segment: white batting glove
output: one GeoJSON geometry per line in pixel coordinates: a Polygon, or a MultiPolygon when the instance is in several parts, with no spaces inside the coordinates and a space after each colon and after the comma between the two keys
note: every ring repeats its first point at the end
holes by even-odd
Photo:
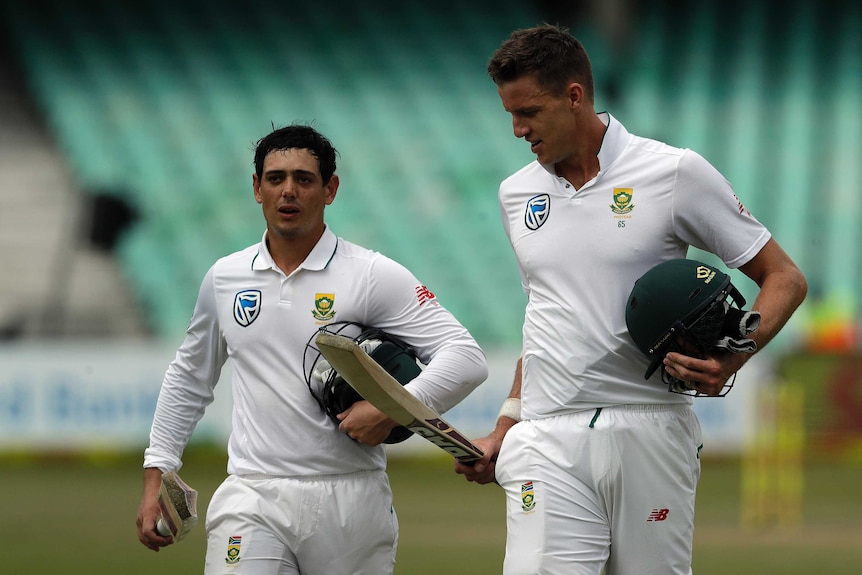
{"type": "MultiPolygon", "coordinates": [[[[321,355],[314,367],[311,375],[320,385],[324,384],[332,375],[333,369],[329,362],[321,355]]],[[[376,339],[368,339],[359,344],[362,349],[370,355],[383,341],[376,339]]]]}
{"type": "Polygon", "coordinates": [[[333,369],[327,360],[321,355],[312,372],[312,378],[322,385],[328,380],[332,373],[333,369]]]}
{"type": "Polygon", "coordinates": [[[377,339],[369,339],[360,343],[359,345],[366,353],[370,355],[375,349],[381,345],[382,341],[377,339]]]}

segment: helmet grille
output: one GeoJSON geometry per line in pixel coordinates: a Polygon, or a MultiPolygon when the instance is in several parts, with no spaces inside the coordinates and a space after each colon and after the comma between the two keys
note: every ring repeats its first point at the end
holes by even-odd
{"type": "Polygon", "coordinates": [[[690,325],[687,328],[688,333],[694,337],[703,349],[710,349],[721,337],[726,311],[723,298],[717,300],[705,310],[703,314],[690,325]]]}

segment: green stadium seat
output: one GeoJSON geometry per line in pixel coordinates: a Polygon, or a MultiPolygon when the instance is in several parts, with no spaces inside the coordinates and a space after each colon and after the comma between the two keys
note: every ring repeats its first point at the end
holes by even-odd
{"type": "MultiPolygon", "coordinates": [[[[256,140],[274,125],[313,121],[339,147],[342,188],[326,216],[337,234],[385,253],[410,267],[485,343],[507,345],[519,342],[524,302],[514,261],[497,216],[496,190],[501,180],[534,158],[516,138],[484,67],[499,42],[513,30],[546,20],[540,9],[520,2],[352,3],[292,6],[290,31],[265,0],[225,4],[215,11],[201,4],[152,0],[134,9],[106,0],[72,3],[56,1],[46,11],[24,4],[10,21],[11,35],[39,103],[82,188],[129,190],[145,219],[119,253],[159,336],[173,335],[185,328],[202,274],[215,258],[258,241],[263,228],[258,207],[251,199],[252,150],[256,140]]],[[[711,3],[681,6],[660,4],[640,11],[629,61],[615,62],[609,44],[594,28],[572,27],[591,51],[597,75],[613,70],[621,91],[610,109],[633,132],[698,150],[727,175],[754,214],[772,228],[799,263],[822,272],[824,290],[862,284],[862,256],[847,258],[842,246],[860,244],[859,206],[849,190],[861,165],[851,151],[862,149],[862,129],[856,108],[862,99],[858,7],[849,6],[847,18],[830,20],[826,8],[799,0],[787,13],[773,14],[761,3],[720,9],[711,3]],[[806,239],[820,232],[818,245],[806,239]]],[[[596,93],[601,110],[608,96],[600,83],[596,93]]]]}

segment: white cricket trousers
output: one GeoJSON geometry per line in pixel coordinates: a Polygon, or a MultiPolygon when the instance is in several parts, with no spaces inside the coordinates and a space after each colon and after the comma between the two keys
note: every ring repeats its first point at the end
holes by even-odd
{"type": "Polygon", "coordinates": [[[507,575],[600,575],[639,575],[689,575],[691,570],[695,493],[700,474],[699,450],[702,445],[701,429],[694,411],[687,405],[650,405],[646,406],[616,406],[520,422],[507,431],[496,465],[497,480],[506,492],[508,533],[503,573],[507,575]]]}
{"type": "Polygon", "coordinates": [[[391,575],[394,568],[398,536],[398,522],[392,503],[391,489],[386,471],[376,470],[348,474],[305,477],[229,476],[214,493],[207,511],[207,547],[204,575],[391,575]]]}

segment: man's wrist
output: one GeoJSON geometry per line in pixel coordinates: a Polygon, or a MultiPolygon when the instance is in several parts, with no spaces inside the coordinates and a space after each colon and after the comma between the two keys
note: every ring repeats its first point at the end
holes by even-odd
{"type": "Polygon", "coordinates": [[[498,419],[502,417],[506,417],[517,422],[521,421],[521,398],[514,398],[510,397],[505,400],[502,405],[498,414],[498,419]]]}

